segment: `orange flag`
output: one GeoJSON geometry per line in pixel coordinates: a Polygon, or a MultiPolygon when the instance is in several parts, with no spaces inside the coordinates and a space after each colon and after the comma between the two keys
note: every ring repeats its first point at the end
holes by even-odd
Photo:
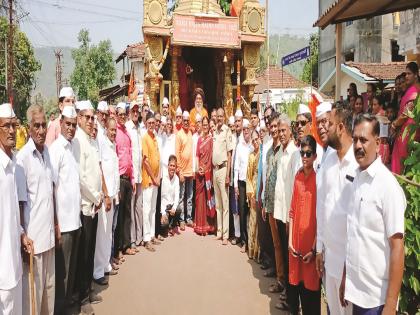
{"type": "Polygon", "coordinates": [[[130,98],[132,93],[133,93],[135,89],[134,74],[134,69],[132,69],[130,76],[129,84],[128,89],[128,97],[130,98]]]}
{"type": "Polygon", "coordinates": [[[308,101],[308,106],[311,112],[312,119],[312,123],[311,132],[318,144],[322,144],[319,137],[317,129],[316,120],[316,107],[320,104],[322,100],[318,100],[317,96],[311,92],[309,102],[308,101]]]}
{"type": "Polygon", "coordinates": [[[230,15],[233,16],[238,17],[242,8],[244,1],[245,0],[232,0],[230,11],[230,15]]]}

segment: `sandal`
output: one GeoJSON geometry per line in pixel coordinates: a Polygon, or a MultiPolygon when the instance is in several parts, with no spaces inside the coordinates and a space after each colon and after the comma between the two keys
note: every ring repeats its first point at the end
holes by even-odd
{"type": "Polygon", "coordinates": [[[148,251],[153,252],[155,252],[156,251],[154,247],[152,246],[151,242],[146,242],[145,247],[148,251]]]}

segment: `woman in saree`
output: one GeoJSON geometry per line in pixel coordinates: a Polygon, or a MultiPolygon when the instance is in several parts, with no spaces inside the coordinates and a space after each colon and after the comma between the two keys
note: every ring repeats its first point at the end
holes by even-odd
{"type": "Polygon", "coordinates": [[[414,62],[407,63],[406,72],[406,81],[407,89],[401,99],[400,106],[397,119],[391,124],[391,134],[395,134],[395,140],[392,153],[391,168],[392,172],[400,175],[403,171],[403,162],[408,153],[408,146],[409,134],[405,131],[408,126],[415,123],[413,119],[408,117],[408,112],[414,108],[414,101],[418,95],[419,69],[418,65],[414,62]]]}
{"type": "Polygon", "coordinates": [[[251,135],[251,140],[254,150],[250,155],[248,160],[246,188],[248,203],[250,210],[249,220],[248,227],[248,257],[251,259],[258,260],[259,256],[258,234],[257,223],[257,195],[258,197],[257,190],[258,167],[260,151],[260,137],[258,132],[254,130],[251,135]]]}
{"type": "Polygon", "coordinates": [[[214,198],[212,192],[212,161],[213,139],[210,130],[208,117],[204,116],[202,120],[202,134],[198,140],[196,154],[198,169],[198,173],[196,176],[196,196],[195,221],[194,219],[195,225],[194,230],[197,234],[205,236],[208,233],[214,233],[215,205],[214,198]]]}

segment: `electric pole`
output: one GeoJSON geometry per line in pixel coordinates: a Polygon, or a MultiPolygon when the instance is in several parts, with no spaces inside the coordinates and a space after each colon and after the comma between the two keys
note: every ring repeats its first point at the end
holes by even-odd
{"type": "Polygon", "coordinates": [[[61,59],[63,56],[63,55],[61,50],[55,50],[54,53],[55,53],[56,61],[56,82],[57,94],[57,98],[59,98],[59,94],[62,87],[62,66],[61,59]]]}
{"type": "Polygon", "coordinates": [[[7,47],[7,65],[8,63],[7,70],[7,93],[9,101],[9,103],[13,105],[13,68],[14,64],[13,62],[14,58],[13,53],[13,38],[14,34],[13,19],[13,0],[9,0],[9,29],[7,47]]]}

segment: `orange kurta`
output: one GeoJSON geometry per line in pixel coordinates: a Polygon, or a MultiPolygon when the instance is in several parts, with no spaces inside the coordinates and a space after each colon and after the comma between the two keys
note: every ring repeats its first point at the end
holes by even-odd
{"type": "Polygon", "coordinates": [[[177,165],[179,169],[179,173],[185,177],[189,177],[193,176],[193,152],[192,154],[193,146],[193,142],[192,135],[190,131],[186,132],[183,128],[176,133],[175,151],[177,160],[177,165]]]}
{"type": "MultiPolygon", "coordinates": [[[[147,132],[142,139],[142,146],[143,162],[146,158],[150,165],[152,172],[155,177],[158,176],[160,169],[160,154],[156,137],[154,135],[152,136],[147,132]]],[[[152,181],[150,176],[148,174],[145,167],[142,167],[142,188],[147,188],[152,185],[152,181]]]]}
{"type": "MultiPolygon", "coordinates": [[[[316,174],[313,169],[306,179],[302,169],[296,174],[290,211],[289,216],[293,221],[292,240],[292,244],[295,250],[304,256],[311,251],[313,246],[316,235],[316,174]]],[[[293,257],[289,251],[289,282],[293,285],[298,285],[302,280],[306,289],[315,291],[319,290],[319,278],[316,271],[315,260],[315,256],[307,265],[303,261],[301,257],[293,257]]]]}

